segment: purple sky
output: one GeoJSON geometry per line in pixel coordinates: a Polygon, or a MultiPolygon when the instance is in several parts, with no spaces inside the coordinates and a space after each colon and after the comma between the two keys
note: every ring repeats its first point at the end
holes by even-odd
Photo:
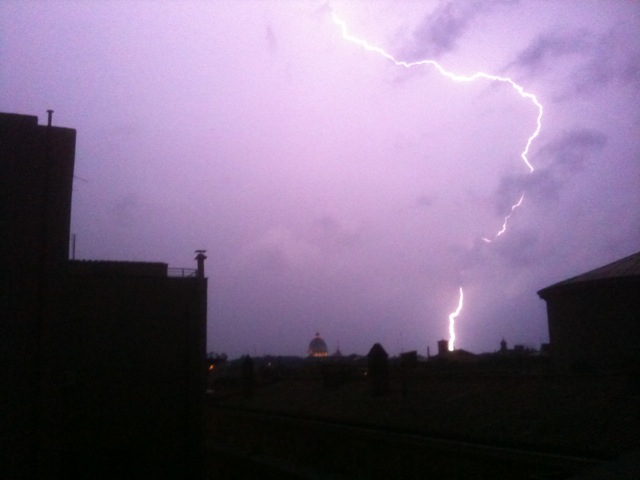
{"type": "Polygon", "coordinates": [[[457,307],[459,286],[464,289],[465,303],[456,324],[456,347],[476,352],[497,350],[501,338],[536,347],[548,339],[545,305],[536,290],[640,250],[640,2],[625,1],[320,2],[88,2],[4,1],[0,5],[0,111],[37,115],[46,123],[46,109],[55,109],[54,124],[78,129],[71,231],[77,235],[76,258],[163,261],[177,267],[195,267],[193,250],[207,248],[209,285],[208,349],[239,356],[246,353],[305,355],[308,343],[318,330],[333,351],[364,354],[377,341],[391,354],[414,349],[423,354],[448,334],[448,315],[457,307]],[[519,156],[536,126],[537,107],[507,84],[482,79],[469,83],[454,82],[429,65],[404,68],[343,38],[331,14],[343,19],[352,34],[404,61],[437,60],[447,71],[466,76],[478,71],[512,78],[544,106],[541,130],[528,156],[535,169],[532,174],[519,156]],[[524,191],[524,201],[509,220],[507,231],[490,244],[481,239],[494,236],[524,191]]]}

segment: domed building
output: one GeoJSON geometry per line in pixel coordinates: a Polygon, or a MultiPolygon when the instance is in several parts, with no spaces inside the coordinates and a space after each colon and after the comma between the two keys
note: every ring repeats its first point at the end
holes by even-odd
{"type": "Polygon", "coordinates": [[[311,341],[308,348],[308,353],[309,357],[328,357],[328,351],[327,346],[324,340],[320,336],[317,332],[315,336],[311,341]]]}

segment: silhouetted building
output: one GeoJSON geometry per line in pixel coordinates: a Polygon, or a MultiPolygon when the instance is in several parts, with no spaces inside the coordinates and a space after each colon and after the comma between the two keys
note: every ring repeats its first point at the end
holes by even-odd
{"type": "Polygon", "coordinates": [[[205,384],[207,281],[204,277],[204,252],[198,252],[198,269],[171,269],[163,263],[88,261],[68,261],[68,251],[75,140],[75,130],[37,124],[37,117],[0,113],[0,222],[2,263],[0,317],[2,412],[0,432],[3,452],[1,478],[199,478],[203,440],[202,419],[205,384]]]}
{"type": "Polygon", "coordinates": [[[418,358],[417,351],[413,350],[415,351],[404,352],[400,354],[400,362],[402,367],[410,369],[416,367],[418,363],[418,358]]]}
{"type": "Polygon", "coordinates": [[[538,295],[547,302],[547,307],[550,343],[550,353],[553,359],[561,364],[570,365],[616,365],[638,354],[640,343],[640,252],[630,256],[588,272],[552,285],[539,291],[538,295]]]}
{"type": "Polygon", "coordinates": [[[389,389],[389,368],[388,355],[387,353],[380,343],[375,343],[372,347],[367,355],[368,363],[368,368],[367,373],[369,378],[371,393],[374,396],[381,395],[387,393],[389,389]]]}
{"type": "Polygon", "coordinates": [[[328,351],[326,343],[320,336],[317,332],[315,336],[311,341],[308,348],[308,353],[309,357],[328,357],[328,351]]]}
{"type": "Polygon", "coordinates": [[[250,356],[248,355],[243,358],[242,364],[242,374],[243,394],[248,397],[252,395],[253,391],[254,383],[254,363],[250,356]]]}
{"type": "MultiPolygon", "coordinates": [[[[0,256],[3,268],[3,285],[7,284],[6,273],[10,271],[14,274],[23,272],[22,277],[31,275],[41,267],[54,268],[68,258],[69,237],[76,131],[72,129],[38,125],[38,118],[34,116],[0,113],[0,209],[0,243],[0,256]]],[[[19,285],[12,281],[13,293],[20,293],[19,285]]]]}
{"type": "Polygon", "coordinates": [[[35,400],[39,395],[39,373],[43,362],[40,349],[42,326],[45,319],[47,287],[68,257],[71,200],[76,132],[72,129],[38,125],[37,116],[0,113],[0,345],[1,392],[0,408],[4,409],[0,418],[3,456],[9,474],[3,478],[20,478],[28,473],[28,467],[33,464],[33,455],[36,436],[35,429],[39,411],[35,400]]]}
{"type": "Polygon", "coordinates": [[[434,356],[429,356],[430,359],[440,363],[474,363],[477,359],[477,355],[474,354],[463,349],[457,348],[453,350],[449,350],[449,341],[442,339],[437,342],[438,354],[434,356]]]}

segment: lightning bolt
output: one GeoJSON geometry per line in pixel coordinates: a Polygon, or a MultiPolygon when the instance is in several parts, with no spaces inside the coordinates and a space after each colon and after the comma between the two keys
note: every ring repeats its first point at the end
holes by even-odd
{"type": "Polygon", "coordinates": [[[520,155],[521,158],[531,173],[535,169],[529,161],[528,156],[530,149],[532,143],[539,134],[542,126],[543,107],[535,95],[524,90],[524,88],[508,77],[493,75],[483,72],[476,72],[470,75],[462,75],[456,74],[444,68],[441,64],[434,60],[428,59],[418,61],[410,62],[398,60],[392,55],[381,48],[370,44],[365,40],[361,39],[350,34],[346,23],[342,20],[332,11],[332,20],[341,30],[342,37],[346,40],[355,44],[370,52],[376,53],[392,62],[397,66],[408,68],[424,65],[432,66],[442,75],[456,82],[472,82],[479,79],[483,79],[508,84],[522,97],[529,100],[534,104],[538,111],[536,122],[536,128],[529,137],[523,150],[520,155]]]}
{"type": "Polygon", "coordinates": [[[449,315],[449,330],[450,338],[448,344],[448,350],[453,352],[454,348],[454,343],[456,338],[455,331],[455,319],[460,313],[462,309],[463,305],[463,290],[461,286],[459,289],[459,298],[458,305],[455,311],[449,315]]]}
{"type": "MultiPolygon", "coordinates": [[[[430,59],[410,62],[398,60],[392,55],[381,48],[370,44],[366,41],[351,34],[345,22],[332,11],[332,20],[339,28],[344,39],[357,45],[369,52],[376,53],[400,67],[409,68],[425,65],[433,67],[442,75],[456,82],[471,82],[481,79],[508,84],[522,97],[528,100],[537,108],[536,127],[528,139],[520,155],[530,174],[535,170],[529,160],[528,156],[532,143],[540,133],[542,126],[543,107],[535,95],[529,92],[510,78],[481,72],[476,72],[469,75],[462,75],[454,73],[446,69],[437,61],[430,59]]],[[[457,309],[449,315],[449,330],[450,338],[448,344],[449,351],[453,351],[455,339],[455,319],[459,314],[463,305],[463,288],[459,287],[459,301],[457,309]]],[[[521,206],[524,199],[524,191],[518,202],[512,205],[510,213],[504,219],[502,227],[492,239],[482,237],[485,242],[490,243],[506,232],[508,220],[512,217],[516,209],[521,206]]]]}
{"type": "Polygon", "coordinates": [[[505,217],[501,230],[497,232],[497,234],[491,239],[484,237],[481,239],[487,243],[491,243],[498,237],[505,233],[507,228],[507,224],[508,220],[512,217],[516,208],[520,207],[524,199],[524,191],[519,200],[516,204],[512,205],[510,213],[505,217]]]}

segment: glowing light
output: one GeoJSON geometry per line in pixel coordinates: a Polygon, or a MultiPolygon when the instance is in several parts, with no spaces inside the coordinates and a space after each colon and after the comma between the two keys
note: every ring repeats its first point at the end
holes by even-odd
{"type": "Polygon", "coordinates": [[[449,315],[449,334],[450,336],[448,344],[448,350],[453,352],[454,348],[454,343],[456,338],[455,333],[455,318],[457,318],[461,311],[463,306],[463,290],[461,286],[459,289],[459,301],[456,310],[449,315]]]}
{"type": "Polygon", "coordinates": [[[520,207],[524,199],[524,191],[519,200],[516,204],[512,205],[510,213],[505,217],[501,230],[497,232],[493,239],[489,239],[485,237],[481,238],[487,243],[491,243],[498,237],[505,233],[507,228],[507,223],[513,214],[516,208],[520,207]]]}

